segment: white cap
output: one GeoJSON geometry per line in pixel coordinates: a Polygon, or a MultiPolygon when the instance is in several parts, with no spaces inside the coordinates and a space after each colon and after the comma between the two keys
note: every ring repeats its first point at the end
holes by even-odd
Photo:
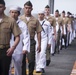
{"type": "Polygon", "coordinates": [[[72,15],[69,15],[69,17],[72,17],[72,15]]]}
{"type": "Polygon", "coordinates": [[[10,10],[14,10],[21,11],[21,7],[17,6],[12,6],[11,5],[10,10]]]}
{"type": "Polygon", "coordinates": [[[40,14],[38,13],[44,14],[44,12],[45,11],[41,10],[37,13],[40,14]]]}

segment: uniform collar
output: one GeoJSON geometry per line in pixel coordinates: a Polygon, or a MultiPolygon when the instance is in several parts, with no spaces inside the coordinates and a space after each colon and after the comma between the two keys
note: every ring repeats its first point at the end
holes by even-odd
{"type": "Polygon", "coordinates": [[[19,19],[15,22],[18,24],[21,20],[19,19]]]}
{"type": "Polygon", "coordinates": [[[41,25],[43,25],[41,24],[47,20],[45,19],[44,19],[40,21],[39,19],[39,21],[41,25]]]}
{"type": "MultiPolygon", "coordinates": [[[[26,19],[27,16],[25,15],[23,15],[23,19],[26,19]]],[[[30,17],[30,20],[34,19],[33,18],[32,14],[30,17]]]]}
{"type": "Polygon", "coordinates": [[[53,17],[50,15],[49,16],[45,16],[45,20],[46,18],[47,20],[53,17]],[[47,17],[48,17],[48,18],[47,19],[47,17]]]}

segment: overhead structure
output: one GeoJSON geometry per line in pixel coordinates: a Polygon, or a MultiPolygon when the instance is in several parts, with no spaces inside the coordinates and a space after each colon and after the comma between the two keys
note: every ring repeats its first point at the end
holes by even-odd
{"type": "Polygon", "coordinates": [[[49,7],[50,5],[51,14],[54,14],[54,0],[49,0],[49,7]]]}

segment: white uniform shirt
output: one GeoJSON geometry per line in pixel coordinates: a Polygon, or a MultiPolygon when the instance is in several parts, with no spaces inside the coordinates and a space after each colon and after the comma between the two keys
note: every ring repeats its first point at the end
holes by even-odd
{"type": "MultiPolygon", "coordinates": [[[[15,49],[13,54],[21,54],[22,52],[22,50],[28,50],[26,51],[30,52],[30,37],[27,26],[24,22],[19,19],[16,21],[18,25],[22,32],[20,36],[20,41],[16,48],[17,49],[15,49]]],[[[14,43],[14,36],[13,33],[10,41],[10,46],[12,47],[14,43]]]]}
{"type": "Polygon", "coordinates": [[[41,39],[43,39],[47,37],[48,39],[48,44],[51,44],[52,33],[52,29],[50,23],[49,21],[48,23],[48,21],[44,19],[43,21],[39,21],[43,28],[42,32],[41,33],[41,39]],[[45,22],[44,23],[43,22],[44,20],[45,22]],[[43,24],[43,25],[42,26],[42,22],[43,24]]]}

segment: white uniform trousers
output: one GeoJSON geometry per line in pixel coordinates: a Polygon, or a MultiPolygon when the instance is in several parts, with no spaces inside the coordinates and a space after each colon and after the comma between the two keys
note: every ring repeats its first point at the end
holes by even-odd
{"type": "Polygon", "coordinates": [[[55,39],[54,35],[52,35],[51,46],[50,50],[51,49],[50,51],[52,55],[55,51],[55,39]]]}
{"type": "Polygon", "coordinates": [[[74,40],[75,36],[75,30],[73,30],[72,35],[72,40],[74,40]]]}
{"type": "Polygon", "coordinates": [[[76,37],[75,30],[73,32],[73,36],[74,38],[73,39],[76,37]]]}
{"type": "Polygon", "coordinates": [[[72,38],[74,41],[75,35],[75,31],[76,27],[75,29],[76,25],[76,22],[74,20],[73,23],[73,29],[72,38]]]}
{"type": "Polygon", "coordinates": [[[69,44],[73,43],[72,42],[72,28],[70,31],[70,35],[69,44]]]}
{"type": "MultiPolygon", "coordinates": [[[[22,75],[22,64],[23,54],[14,54],[12,55],[12,59],[14,66],[14,71],[15,71],[14,75],[22,75]]],[[[10,73],[11,72],[10,70],[9,74],[9,75],[13,75],[10,73]]],[[[10,65],[10,69],[11,71],[11,67],[10,65]]],[[[12,63],[11,62],[11,64],[12,64],[12,63]]]]}
{"type": "Polygon", "coordinates": [[[66,46],[70,45],[69,44],[70,32],[67,32],[67,42],[66,46]]]}
{"type": "MultiPolygon", "coordinates": [[[[36,71],[41,71],[41,68],[45,68],[46,66],[46,54],[47,42],[47,38],[43,38],[42,40],[41,38],[41,52],[39,54],[36,50],[36,71]]],[[[36,48],[37,50],[37,45],[39,44],[36,44],[36,48]]]]}

